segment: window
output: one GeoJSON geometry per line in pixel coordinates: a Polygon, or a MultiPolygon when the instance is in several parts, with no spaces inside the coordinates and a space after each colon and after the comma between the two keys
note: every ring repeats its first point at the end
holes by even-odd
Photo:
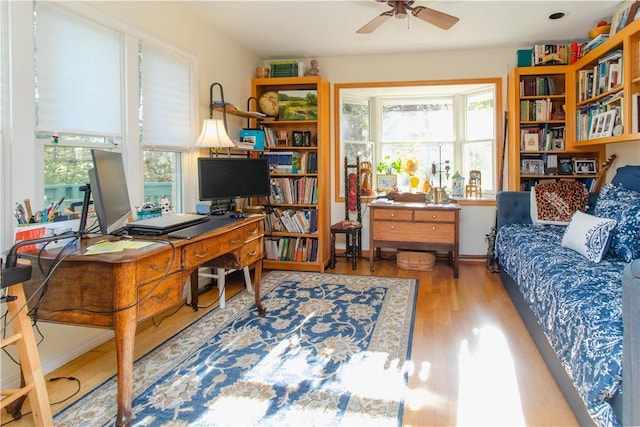
{"type": "Polygon", "coordinates": [[[336,162],[336,196],[343,196],[342,158],[346,155],[351,161],[359,154],[361,161],[370,161],[374,166],[374,173],[398,175],[398,188],[403,191],[421,191],[409,186],[410,176],[418,177],[423,184],[426,178],[434,186],[451,188],[451,179],[456,171],[468,179],[469,170],[481,170],[483,195],[495,191],[496,127],[497,123],[496,108],[499,92],[499,78],[488,81],[466,81],[455,84],[439,85],[426,82],[422,85],[410,84],[403,86],[395,83],[387,87],[367,87],[367,83],[357,88],[352,84],[342,89],[338,83],[340,120],[338,124],[340,139],[336,148],[340,162],[336,162]]]}
{"type": "Polygon", "coordinates": [[[91,148],[121,151],[124,157],[131,201],[137,205],[146,202],[158,203],[165,198],[173,210],[182,210],[183,202],[182,156],[192,140],[193,92],[191,74],[193,59],[167,46],[151,43],[146,35],[132,34],[130,29],[109,28],[75,13],[70,9],[45,2],[34,2],[34,27],[36,127],[36,138],[44,153],[44,179],[45,205],[64,196],[66,206],[83,199],[79,187],[88,181],[88,170],[92,165],[90,153],[91,148]],[[138,111],[137,121],[129,112],[138,111]]]}

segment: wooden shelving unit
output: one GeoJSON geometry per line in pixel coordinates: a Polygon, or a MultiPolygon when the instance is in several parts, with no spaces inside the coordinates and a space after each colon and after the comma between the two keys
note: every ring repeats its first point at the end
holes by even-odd
{"type": "Polygon", "coordinates": [[[268,208],[276,211],[305,212],[315,216],[316,230],[308,233],[283,230],[277,231],[269,227],[269,221],[274,221],[273,216],[267,220],[265,235],[265,258],[263,262],[264,269],[273,269],[323,272],[328,263],[330,254],[329,236],[330,216],[330,134],[330,84],[321,77],[256,78],[252,80],[252,98],[259,99],[265,92],[274,92],[300,90],[305,91],[317,91],[317,120],[279,120],[271,118],[262,120],[254,118],[251,122],[252,127],[262,126],[266,130],[271,129],[276,136],[283,132],[288,137],[279,139],[279,145],[272,147],[265,146],[265,150],[271,153],[285,153],[293,152],[302,157],[310,158],[315,157],[316,168],[309,170],[303,167],[300,171],[289,173],[272,173],[272,179],[291,184],[302,182],[315,182],[316,190],[316,200],[301,198],[277,201],[272,200],[268,208]],[[293,144],[293,132],[309,132],[310,142],[309,146],[298,146],[293,144]],[[283,260],[281,249],[285,245],[290,249],[285,251],[283,260]],[[274,246],[278,248],[275,254],[273,250],[274,246]]]}
{"type": "Polygon", "coordinates": [[[594,159],[599,165],[603,159],[603,150],[592,146],[588,152],[568,148],[570,136],[569,125],[571,118],[566,111],[566,107],[570,100],[570,66],[541,66],[515,68],[509,77],[509,90],[508,94],[509,114],[509,185],[509,190],[528,190],[534,185],[544,180],[578,179],[588,184],[594,183],[597,177],[597,173],[577,174],[573,169],[573,159],[594,159]],[[571,171],[562,167],[569,164],[571,171]]]}

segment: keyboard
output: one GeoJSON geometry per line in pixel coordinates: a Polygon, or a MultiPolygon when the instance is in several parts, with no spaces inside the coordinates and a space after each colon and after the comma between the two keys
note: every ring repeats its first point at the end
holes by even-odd
{"type": "Polygon", "coordinates": [[[212,218],[207,221],[190,226],[168,233],[168,236],[173,238],[190,239],[201,235],[237,221],[235,218],[227,218],[224,217],[220,218],[212,218]]]}

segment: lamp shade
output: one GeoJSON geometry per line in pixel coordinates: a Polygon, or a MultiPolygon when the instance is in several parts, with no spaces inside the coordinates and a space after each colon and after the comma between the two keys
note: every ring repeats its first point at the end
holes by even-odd
{"type": "Polygon", "coordinates": [[[235,145],[226,132],[223,121],[219,119],[208,119],[204,121],[200,136],[197,138],[195,145],[198,148],[228,148],[235,147],[235,145]]]}

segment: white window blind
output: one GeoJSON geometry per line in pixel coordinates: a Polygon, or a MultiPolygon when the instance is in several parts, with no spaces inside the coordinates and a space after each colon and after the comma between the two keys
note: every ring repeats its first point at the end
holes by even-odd
{"type": "Polygon", "coordinates": [[[141,96],[140,109],[140,121],[142,125],[142,145],[146,147],[162,146],[187,147],[191,144],[192,135],[191,128],[191,102],[190,79],[190,65],[188,60],[167,53],[155,47],[143,43],[140,47],[141,96]]]}
{"type": "Polygon", "coordinates": [[[36,2],[36,123],[37,130],[65,133],[112,136],[122,135],[122,121],[121,36],[115,32],[46,2],[36,2]]]}

